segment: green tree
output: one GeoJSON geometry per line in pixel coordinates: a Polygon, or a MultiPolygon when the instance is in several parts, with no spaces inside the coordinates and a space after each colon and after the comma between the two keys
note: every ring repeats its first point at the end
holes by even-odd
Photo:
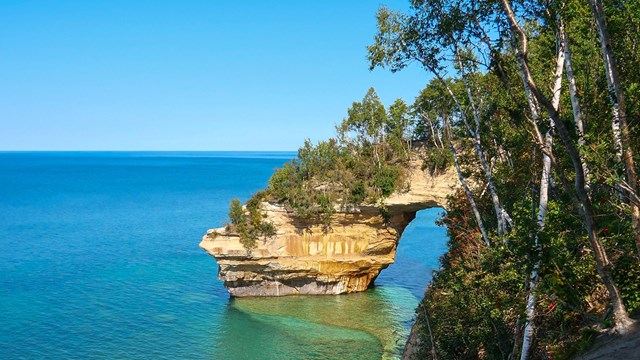
{"type": "Polygon", "coordinates": [[[228,215],[230,220],[233,225],[238,225],[243,223],[246,221],[246,217],[244,209],[240,200],[235,198],[231,200],[230,207],[228,215]]]}

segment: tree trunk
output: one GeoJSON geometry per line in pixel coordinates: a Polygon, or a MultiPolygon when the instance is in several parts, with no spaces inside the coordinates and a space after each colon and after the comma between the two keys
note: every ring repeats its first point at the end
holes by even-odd
{"type": "MultiPolygon", "coordinates": [[[[575,78],[573,71],[573,65],[572,58],[568,36],[566,35],[564,25],[561,19],[558,19],[558,34],[563,44],[565,53],[565,67],[569,88],[570,97],[576,130],[578,137],[578,148],[580,152],[585,147],[584,131],[584,126],[575,78]]],[[[587,164],[584,158],[582,158],[582,165],[585,176],[585,187],[590,194],[591,190],[590,181],[590,172],[587,164]]]]}
{"type": "Polygon", "coordinates": [[[483,222],[476,204],[472,193],[463,175],[459,164],[456,150],[452,142],[451,137],[451,133],[448,121],[446,117],[444,117],[445,131],[449,132],[447,137],[448,141],[450,150],[454,161],[454,165],[456,169],[459,180],[465,192],[467,197],[470,204],[483,239],[487,246],[488,247],[492,247],[484,227],[483,222]]]}
{"type": "Polygon", "coordinates": [[[615,325],[614,330],[620,333],[627,333],[633,321],[629,317],[611,273],[611,264],[605,251],[597,235],[594,219],[594,215],[590,197],[586,190],[581,156],[573,143],[569,133],[560,118],[551,101],[541,93],[531,75],[526,57],[527,53],[527,36],[519,25],[508,0],[500,0],[509,22],[513,33],[519,38],[519,44],[516,56],[521,59],[520,65],[533,94],[538,102],[544,107],[552,120],[565,147],[571,159],[576,174],[574,183],[576,194],[580,204],[579,210],[590,241],[599,275],[609,294],[612,304],[615,325]]]}
{"type": "Polygon", "coordinates": [[[424,120],[428,122],[430,129],[431,133],[432,141],[435,147],[443,149],[445,147],[441,144],[438,144],[439,135],[438,137],[437,135],[432,122],[430,118],[423,112],[420,113],[424,120]]]}
{"type": "Polygon", "coordinates": [[[605,73],[607,81],[610,99],[612,106],[612,126],[614,146],[616,151],[616,161],[622,162],[623,142],[622,144],[621,121],[624,116],[625,118],[624,99],[619,83],[617,71],[615,68],[615,62],[609,39],[605,20],[604,7],[600,0],[589,0],[594,16],[596,25],[600,39],[602,56],[603,56],[605,68],[605,73]]]}
{"type": "MultiPolygon", "coordinates": [[[[523,339],[520,359],[524,360],[528,359],[529,353],[534,331],[534,319],[536,315],[535,305],[537,300],[536,289],[539,278],[540,259],[541,255],[538,253],[530,276],[529,287],[529,293],[527,297],[526,312],[526,323],[523,334],[523,339]]],[[[547,154],[543,154],[543,166],[540,184],[539,205],[537,217],[537,227],[534,239],[534,247],[535,251],[540,252],[539,248],[540,232],[545,228],[548,199],[548,193],[551,171],[551,158],[547,154]]],[[[545,143],[544,147],[546,151],[551,151],[553,140],[550,130],[545,134],[545,143]]]]}
{"type": "MultiPolygon", "coordinates": [[[[544,150],[542,156],[542,171],[540,183],[539,203],[536,228],[534,239],[534,249],[537,253],[535,257],[536,258],[530,278],[526,309],[526,323],[523,335],[523,340],[520,359],[524,360],[528,359],[529,353],[534,331],[534,319],[536,315],[536,310],[535,305],[537,300],[536,289],[539,277],[540,260],[541,256],[539,244],[540,238],[540,234],[544,229],[546,222],[546,218],[548,202],[548,193],[551,175],[551,155],[553,151],[553,139],[552,134],[553,126],[552,122],[548,131],[546,132],[544,142],[544,150]]],[[[565,61],[565,54],[562,41],[558,41],[559,46],[554,76],[552,104],[557,111],[559,105],[562,80],[562,74],[565,61]]],[[[529,103],[535,103],[530,98],[529,103]]],[[[527,96],[531,96],[530,90],[527,96]]],[[[539,133],[538,129],[535,133],[539,133]]]]}
{"type": "Polygon", "coordinates": [[[431,344],[431,352],[432,360],[437,360],[437,353],[435,348],[435,344],[431,328],[430,323],[428,312],[426,308],[426,304],[422,306],[422,307],[426,322],[430,340],[431,344]]]}
{"type": "Polygon", "coordinates": [[[480,135],[480,117],[469,85],[462,69],[461,61],[456,48],[456,54],[463,76],[463,82],[471,105],[475,123],[475,131],[471,126],[459,101],[446,82],[437,74],[436,75],[441,82],[443,84],[454,101],[461,115],[461,117],[467,129],[469,134],[473,137],[474,149],[483,169],[496,215],[498,230],[498,234],[503,236],[507,231],[507,221],[510,219],[507,213],[502,207],[499,199],[490,167],[487,161],[482,147],[480,135]]]}
{"type": "Polygon", "coordinates": [[[378,146],[376,143],[374,146],[374,153],[377,165],[377,168],[380,169],[381,167],[381,162],[380,158],[378,154],[378,146]]]}
{"type": "MultiPolygon", "coordinates": [[[[610,100],[612,104],[612,127],[614,144],[616,151],[616,160],[619,162],[623,160],[626,172],[626,180],[631,190],[636,196],[638,193],[638,180],[633,157],[633,151],[630,144],[630,133],[627,121],[624,94],[620,82],[619,75],[609,37],[602,0],[590,0],[590,4],[593,12],[600,39],[602,56],[604,61],[605,71],[608,87],[610,100]]],[[[640,204],[630,200],[632,223],[632,227],[634,232],[636,245],[638,254],[640,255],[640,204]]]]}

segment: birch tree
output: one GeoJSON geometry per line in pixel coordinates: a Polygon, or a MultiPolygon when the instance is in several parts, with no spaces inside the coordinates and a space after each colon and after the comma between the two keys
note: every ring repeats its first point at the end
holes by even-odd
{"type": "Polygon", "coordinates": [[[433,10],[441,6],[440,11],[418,12],[412,17],[406,17],[383,8],[378,13],[378,31],[375,44],[369,47],[369,58],[372,68],[379,66],[390,66],[391,71],[399,71],[412,62],[417,62],[440,82],[454,103],[462,122],[473,141],[473,148],[480,164],[488,187],[496,218],[498,234],[503,236],[511,223],[511,219],[501,203],[493,175],[480,136],[481,118],[480,110],[473,93],[473,86],[466,71],[468,67],[464,62],[462,53],[458,36],[463,36],[464,31],[459,12],[452,11],[447,15],[444,3],[437,0],[420,2],[420,6],[427,7],[433,10]],[[469,120],[463,101],[451,89],[445,78],[444,71],[449,60],[453,60],[463,81],[473,121],[469,120]],[[450,15],[448,23],[442,19],[450,15]],[[442,27],[442,23],[448,24],[442,27]]]}
{"type": "MultiPolygon", "coordinates": [[[[545,229],[551,174],[551,158],[553,150],[553,124],[550,120],[549,128],[544,137],[540,183],[539,202],[534,240],[534,251],[539,253],[535,254],[536,259],[534,263],[529,282],[529,293],[527,297],[526,310],[526,322],[523,334],[523,340],[520,359],[524,360],[528,359],[534,332],[534,321],[536,314],[536,289],[539,278],[540,260],[541,256],[540,251],[540,234],[545,229]]],[[[553,78],[552,97],[552,104],[555,110],[558,111],[562,81],[563,70],[565,63],[565,55],[564,42],[560,41],[562,36],[558,35],[559,39],[558,44],[558,50],[556,58],[556,66],[553,78]]],[[[533,105],[531,109],[537,119],[537,106],[533,105]]],[[[535,104],[534,99],[529,99],[529,104],[535,104]]],[[[529,90],[526,95],[531,96],[531,92],[529,90]]],[[[540,134],[539,130],[536,129],[535,133],[540,134]]],[[[524,86],[529,87],[525,80],[524,86]]],[[[542,138],[537,140],[542,143],[542,138]]],[[[537,126],[534,120],[533,125],[537,126]]]]}
{"type": "MultiPolygon", "coordinates": [[[[582,152],[586,144],[584,137],[585,132],[583,116],[580,104],[575,75],[574,75],[572,55],[568,36],[565,31],[565,26],[562,19],[559,15],[557,19],[558,29],[558,35],[564,49],[565,61],[564,61],[569,92],[573,115],[577,136],[578,149],[582,152]]],[[[590,178],[590,172],[589,167],[585,159],[582,156],[582,166],[585,176],[585,187],[589,193],[591,189],[590,178]]]]}
{"type": "Polygon", "coordinates": [[[615,324],[615,330],[620,333],[627,333],[633,321],[629,317],[611,272],[611,264],[604,248],[599,240],[594,219],[594,214],[590,197],[585,186],[585,178],[582,166],[582,159],[566,128],[560,118],[550,99],[541,93],[531,73],[527,59],[528,47],[528,37],[520,25],[509,0],[499,0],[510,25],[511,32],[517,39],[516,55],[519,59],[519,64],[532,93],[539,104],[544,107],[554,124],[574,167],[575,175],[574,185],[577,197],[580,204],[579,210],[582,217],[584,226],[590,241],[599,275],[608,292],[611,302],[615,324]]]}
{"type": "Polygon", "coordinates": [[[602,0],[588,0],[591,6],[600,40],[602,58],[603,58],[609,96],[612,108],[612,130],[614,145],[616,152],[616,161],[623,164],[626,172],[626,190],[630,193],[631,197],[630,205],[631,209],[632,225],[635,236],[636,248],[640,256],[640,205],[637,200],[638,190],[638,179],[633,158],[634,154],[629,140],[630,132],[626,112],[625,99],[621,84],[615,57],[610,42],[606,21],[604,5],[602,0]]]}
{"type": "Polygon", "coordinates": [[[454,164],[460,183],[464,190],[473,212],[478,228],[487,247],[491,247],[491,243],[488,236],[486,231],[479,211],[475,201],[474,197],[462,172],[458,158],[457,151],[451,139],[451,131],[449,123],[446,114],[444,118],[445,126],[445,131],[447,132],[447,136],[449,148],[454,160],[454,164]]]}
{"type": "MultiPolygon", "coordinates": [[[[444,128],[444,137],[446,140],[448,149],[452,156],[454,165],[458,178],[473,212],[478,228],[483,240],[487,247],[491,247],[491,243],[474,196],[461,167],[457,150],[454,144],[454,137],[449,119],[454,116],[460,116],[451,98],[447,96],[445,88],[440,81],[436,80],[429,83],[426,88],[422,91],[414,106],[418,112],[428,117],[427,112],[436,116],[438,120],[437,121],[442,123],[444,128]]],[[[432,134],[434,131],[431,119],[427,118],[432,134]]],[[[450,91],[452,86],[445,80],[450,91]]],[[[434,146],[438,146],[434,138],[434,146]]],[[[441,144],[442,146],[442,139],[440,139],[441,144]]]]}

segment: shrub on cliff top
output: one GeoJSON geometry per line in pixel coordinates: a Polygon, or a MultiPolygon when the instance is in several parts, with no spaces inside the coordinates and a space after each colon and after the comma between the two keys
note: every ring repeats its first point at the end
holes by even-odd
{"type": "Polygon", "coordinates": [[[258,194],[248,201],[246,207],[243,207],[241,201],[236,198],[232,199],[228,215],[231,223],[227,225],[227,231],[237,234],[240,238],[240,242],[249,253],[257,247],[257,240],[260,238],[266,239],[275,235],[276,231],[275,225],[271,222],[265,221],[262,212],[260,199],[262,195],[258,194]]]}
{"type": "Polygon", "coordinates": [[[236,226],[246,221],[245,217],[245,213],[242,205],[240,200],[236,198],[231,200],[229,213],[228,214],[230,221],[231,219],[231,224],[236,225],[236,226]]]}

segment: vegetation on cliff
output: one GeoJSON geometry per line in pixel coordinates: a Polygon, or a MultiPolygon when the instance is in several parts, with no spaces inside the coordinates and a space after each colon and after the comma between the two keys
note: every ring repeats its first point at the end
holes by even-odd
{"type": "Polygon", "coordinates": [[[248,201],[244,208],[241,202],[238,198],[231,199],[230,208],[228,214],[230,221],[226,226],[226,231],[237,234],[240,238],[240,242],[243,246],[249,252],[257,246],[256,241],[261,238],[265,241],[276,234],[276,229],[273,223],[265,219],[262,210],[262,200],[263,193],[258,193],[248,201]]]}
{"type": "Polygon", "coordinates": [[[419,358],[461,359],[566,358],[588,346],[598,328],[608,328],[624,334],[632,324],[628,314],[640,312],[640,202],[636,175],[640,137],[637,120],[640,116],[640,53],[635,49],[640,39],[640,9],[634,1],[466,1],[414,0],[410,12],[404,15],[382,8],[378,14],[378,32],[369,50],[370,67],[384,66],[395,72],[414,62],[421,66],[435,78],[419,96],[415,108],[445,132],[451,142],[438,144],[449,148],[463,188],[449,200],[448,211],[442,220],[450,236],[449,249],[419,308],[417,326],[423,347],[419,358]]]}
{"type": "Polygon", "coordinates": [[[378,97],[374,89],[370,89],[361,102],[355,102],[348,111],[348,115],[336,129],[337,137],[313,145],[308,139],[298,152],[298,157],[276,171],[269,181],[269,185],[266,190],[266,197],[269,201],[282,204],[297,216],[328,218],[337,206],[342,207],[364,203],[374,203],[407,185],[404,179],[404,165],[409,157],[411,119],[408,112],[409,108],[402,100],[397,100],[386,110],[378,97]]]}
{"type": "MultiPolygon", "coordinates": [[[[266,189],[255,194],[247,203],[245,211],[240,215],[237,199],[231,205],[230,217],[232,226],[235,218],[245,218],[258,219],[253,228],[261,229],[259,211],[253,210],[263,201],[282,205],[296,217],[320,220],[328,226],[331,216],[336,210],[364,204],[375,205],[395,191],[402,191],[409,186],[406,177],[406,165],[412,156],[422,156],[431,171],[440,171],[450,166],[451,158],[447,151],[435,146],[426,146],[424,151],[419,154],[414,151],[414,142],[421,144],[430,137],[424,132],[433,130],[436,138],[442,139],[442,129],[427,125],[425,116],[399,99],[386,109],[372,87],[360,102],[354,102],[346,117],[336,128],[336,137],[313,145],[308,139],[298,151],[298,156],[274,172],[266,189]]],[[[246,227],[236,226],[231,231],[241,231],[246,227]]]]}

